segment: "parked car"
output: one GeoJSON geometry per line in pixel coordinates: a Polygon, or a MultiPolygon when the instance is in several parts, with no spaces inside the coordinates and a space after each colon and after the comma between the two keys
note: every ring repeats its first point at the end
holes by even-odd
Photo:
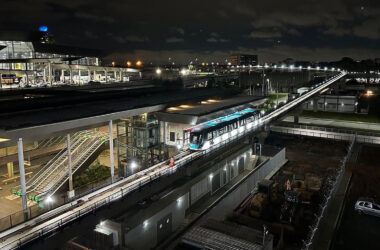
{"type": "Polygon", "coordinates": [[[380,217],[380,205],[376,203],[375,204],[375,200],[370,198],[359,198],[355,204],[355,210],[360,214],[366,214],[375,216],[380,217]]]}

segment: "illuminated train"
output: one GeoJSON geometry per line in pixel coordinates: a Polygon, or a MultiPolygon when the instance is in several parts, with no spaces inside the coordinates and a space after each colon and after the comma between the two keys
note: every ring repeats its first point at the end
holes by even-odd
{"type": "Polygon", "coordinates": [[[259,120],[261,116],[260,111],[249,108],[245,109],[226,116],[222,117],[201,124],[189,129],[190,133],[190,150],[204,150],[208,149],[211,145],[216,144],[240,133],[244,132],[245,129],[249,129],[253,126],[257,125],[259,120]]]}

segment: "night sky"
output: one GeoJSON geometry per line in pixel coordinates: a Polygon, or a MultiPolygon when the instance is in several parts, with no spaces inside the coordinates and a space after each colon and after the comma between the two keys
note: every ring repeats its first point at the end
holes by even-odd
{"type": "Polygon", "coordinates": [[[107,58],[122,61],[139,58],[145,61],[164,62],[170,59],[177,62],[188,62],[192,60],[223,61],[232,53],[258,53],[260,62],[269,61],[275,62],[287,58],[322,61],[338,60],[345,56],[359,59],[380,57],[380,1],[356,0],[283,0],[279,1],[207,0],[179,1],[163,0],[159,1],[99,0],[47,0],[43,1],[29,0],[18,1],[14,0],[2,0],[0,11],[0,30],[2,40],[7,34],[24,33],[37,29],[41,25],[48,25],[50,34],[53,34],[57,43],[85,47],[96,48],[112,52],[107,58]]]}

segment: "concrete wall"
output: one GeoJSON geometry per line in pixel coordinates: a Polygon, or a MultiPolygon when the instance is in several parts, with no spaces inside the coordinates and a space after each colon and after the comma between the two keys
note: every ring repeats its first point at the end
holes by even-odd
{"type": "Polygon", "coordinates": [[[182,144],[183,140],[183,131],[191,127],[191,125],[178,123],[167,122],[166,135],[166,144],[169,145],[175,146],[179,144],[179,143],[182,144]],[[170,135],[171,131],[175,135],[174,137],[175,141],[171,141],[170,135]]]}
{"type": "MultiPolygon", "coordinates": [[[[154,215],[146,219],[140,224],[136,227],[128,231],[126,231],[124,235],[125,239],[125,246],[129,247],[132,249],[148,249],[152,248],[157,245],[158,241],[158,235],[160,230],[163,230],[169,226],[173,230],[179,227],[185,218],[185,212],[189,205],[189,193],[186,193],[163,209],[154,215]],[[161,229],[160,229],[160,225],[162,225],[161,229]]],[[[126,227],[129,225],[125,225],[126,227]]]]}
{"type": "MultiPolygon", "coordinates": [[[[246,169],[250,168],[251,147],[249,146],[231,156],[221,162],[216,163],[214,167],[200,175],[185,186],[174,192],[178,192],[180,198],[175,199],[162,209],[158,209],[158,212],[147,218],[137,218],[138,222],[137,226],[131,225],[132,228],[128,228],[128,221],[124,226],[126,229],[124,236],[125,246],[134,249],[147,249],[155,247],[161,237],[165,234],[165,230],[171,230],[166,232],[168,235],[182,224],[185,218],[185,214],[186,210],[197,203],[200,199],[211,195],[236,177],[246,169]],[[170,225],[165,224],[168,218],[170,225]],[[159,224],[163,224],[161,230],[159,224]]],[[[229,194],[210,212],[215,219],[223,219],[226,214],[230,212],[255,188],[258,181],[264,178],[277,167],[285,162],[285,148],[273,157],[268,159],[262,164],[245,180],[233,191],[229,194]]],[[[154,208],[148,207],[143,214],[148,212],[154,208]]],[[[165,202],[161,198],[159,202],[165,202]]]]}
{"type": "Polygon", "coordinates": [[[284,148],[277,154],[271,158],[259,167],[257,167],[255,171],[234,190],[230,193],[220,202],[207,214],[207,218],[222,219],[234,209],[249,193],[253,191],[259,181],[265,178],[270,173],[285,162],[285,155],[286,149],[284,148]]]}

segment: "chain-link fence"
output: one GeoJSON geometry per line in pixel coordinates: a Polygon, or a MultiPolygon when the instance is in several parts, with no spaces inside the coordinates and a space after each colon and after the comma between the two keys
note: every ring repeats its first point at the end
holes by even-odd
{"type": "Polygon", "coordinates": [[[315,239],[315,236],[318,231],[322,218],[326,215],[326,211],[335,195],[338,188],[341,182],[345,172],[345,167],[352,153],[354,145],[356,140],[356,136],[354,135],[351,140],[348,148],[346,156],[341,160],[340,165],[335,174],[329,176],[326,182],[324,190],[322,196],[322,201],[319,207],[318,211],[315,215],[315,220],[309,228],[310,228],[308,235],[304,241],[303,249],[307,250],[311,248],[313,243],[315,239]]]}

